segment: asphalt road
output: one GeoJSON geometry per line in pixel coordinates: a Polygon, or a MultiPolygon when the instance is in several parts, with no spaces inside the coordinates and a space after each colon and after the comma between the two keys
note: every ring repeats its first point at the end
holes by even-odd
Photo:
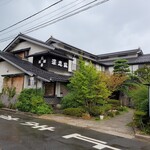
{"type": "Polygon", "coordinates": [[[102,150],[150,150],[150,142],[146,142],[135,139],[129,139],[123,138],[116,136],[111,135],[97,132],[90,130],[76,127],[47,120],[38,119],[8,112],[4,111],[0,111],[0,150],[97,150],[95,149],[102,150]]]}

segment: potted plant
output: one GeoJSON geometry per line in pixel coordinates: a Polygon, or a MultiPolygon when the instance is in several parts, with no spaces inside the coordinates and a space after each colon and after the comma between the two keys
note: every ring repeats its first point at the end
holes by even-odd
{"type": "Polygon", "coordinates": [[[104,119],[104,109],[101,109],[100,112],[100,117],[99,115],[101,121],[102,120],[104,119]]]}

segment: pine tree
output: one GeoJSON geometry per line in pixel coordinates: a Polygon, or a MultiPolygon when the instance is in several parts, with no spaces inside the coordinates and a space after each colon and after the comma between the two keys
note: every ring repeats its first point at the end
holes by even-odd
{"type": "Polygon", "coordinates": [[[129,65],[126,63],[129,62],[125,59],[119,59],[115,61],[114,68],[114,74],[126,75],[126,74],[130,72],[129,65]]]}

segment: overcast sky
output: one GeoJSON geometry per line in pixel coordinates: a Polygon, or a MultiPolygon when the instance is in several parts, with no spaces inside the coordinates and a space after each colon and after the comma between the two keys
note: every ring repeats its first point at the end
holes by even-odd
{"type": "MultiPolygon", "coordinates": [[[[119,51],[134,49],[140,47],[145,54],[150,53],[150,0],[110,0],[103,4],[90,9],[75,16],[71,17],[59,22],[28,34],[27,35],[31,36],[40,40],[45,41],[51,36],[74,46],[95,54],[100,54],[119,51]]],[[[31,15],[43,9],[53,3],[59,0],[0,0],[0,30],[1,30],[31,15]]],[[[19,25],[4,32],[0,32],[0,39],[3,39],[19,33],[24,31],[32,26],[37,24],[46,20],[48,21],[52,14],[55,15],[55,11],[60,9],[57,13],[59,13],[64,6],[70,3],[76,1],[74,0],[63,0],[62,2],[51,8],[47,10],[39,15],[24,23],[24,24],[29,23],[25,27],[19,28],[23,24],[19,24],[19,25]],[[40,17],[40,16],[44,16],[42,18],[36,21],[32,21],[34,20],[40,17]],[[15,29],[12,31],[10,30],[15,29]]],[[[0,43],[0,48],[1,50],[8,45],[11,40],[6,42],[0,43]]],[[[80,6],[93,0],[85,0],[81,3],[82,0],[77,0],[75,4],[80,3],[80,6]]],[[[74,6],[71,10],[75,8],[74,6]]]]}

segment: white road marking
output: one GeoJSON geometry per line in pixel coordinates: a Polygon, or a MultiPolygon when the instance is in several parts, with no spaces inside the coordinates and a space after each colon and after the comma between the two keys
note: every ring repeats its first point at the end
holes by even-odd
{"type": "Polygon", "coordinates": [[[106,145],[108,143],[106,142],[95,139],[80,135],[81,134],[73,133],[75,134],[72,134],[68,135],[62,137],[66,139],[72,138],[75,138],[81,140],[91,143],[95,144],[97,145],[93,146],[93,148],[101,150],[105,148],[108,148],[114,150],[122,150],[120,149],[106,145]]]}
{"type": "Polygon", "coordinates": [[[0,118],[7,120],[11,120],[18,121],[20,119],[18,118],[12,118],[9,114],[8,116],[2,115],[0,115],[0,118]]]}
{"type": "Polygon", "coordinates": [[[55,131],[55,127],[48,127],[48,125],[39,125],[39,123],[35,122],[27,122],[23,123],[19,123],[22,125],[32,126],[32,128],[35,128],[41,131],[46,130],[51,131],[55,131]]]}

